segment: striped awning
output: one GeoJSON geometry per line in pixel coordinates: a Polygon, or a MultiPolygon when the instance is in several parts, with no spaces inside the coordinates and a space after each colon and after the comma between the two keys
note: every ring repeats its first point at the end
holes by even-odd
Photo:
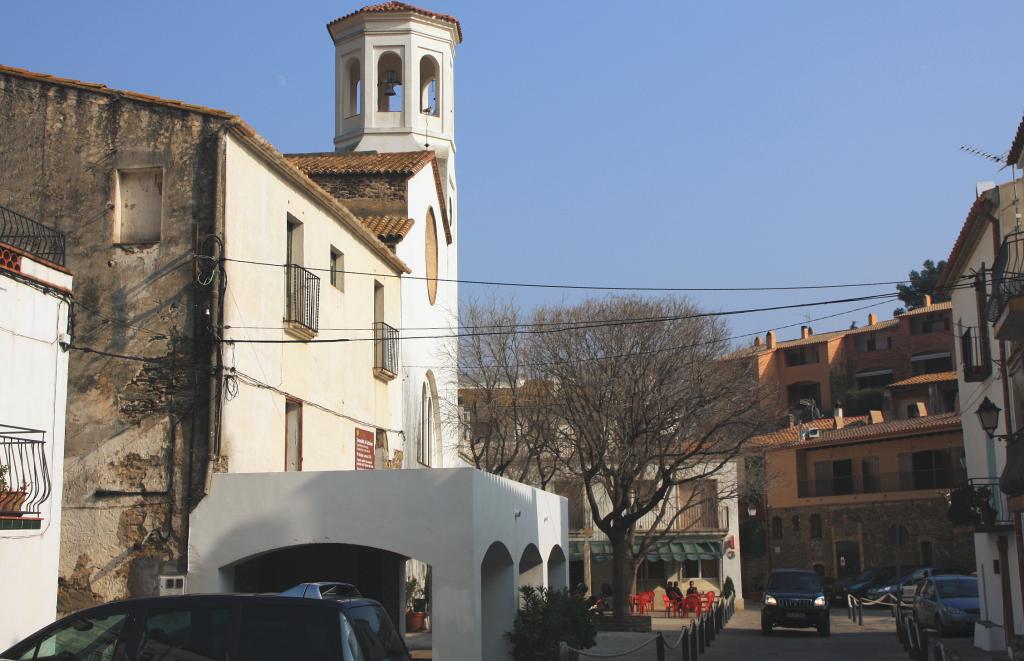
{"type": "MultiPolygon", "coordinates": [[[[650,561],[672,561],[683,562],[689,560],[709,560],[720,559],[723,554],[723,548],[720,540],[695,540],[679,537],[669,537],[653,544],[646,553],[646,559],[650,561]]],[[[602,562],[610,560],[612,556],[611,542],[606,541],[590,541],[591,555],[592,561],[602,562]]],[[[571,541],[570,546],[570,560],[582,560],[584,556],[584,541],[571,541]]],[[[634,554],[640,551],[640,542],[634,542],[634,554]]]]}

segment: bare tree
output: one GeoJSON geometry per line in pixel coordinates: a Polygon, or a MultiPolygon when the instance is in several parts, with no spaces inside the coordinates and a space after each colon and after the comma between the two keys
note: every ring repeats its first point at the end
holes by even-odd
{"type": "Polygon", "coordinates": [[[558,465],[557,423],[551,404],[551,385],[531,362],[529,336],[521,333],[520,313],[513,304],[493,301],[486,303],[472,302],[462,307],[461,331],[458,346],[459,384],[459,407],[457,423],[462,441],[460,449],[464,458],[481,470],[544,488],[556,472],[558,465]]]}
{"type": "Polygon", "coordinates": [[[646,552],[657,536],[641,538],[639,553],[634,553],[636,523],[652,511],[662,518],[680,516],[686,507],[670,513],[667,503],[681,485],[699,483],[723,472],[738,457],[747,438],[767,429],[762,407],[767,397],[748,361],[723,360],[728,348],[725,324],[717,317],[707,315],[686,301],[675,298],[616,297],[590,300],[577,305],[541,308],[535,315],[536,331],[528,336],[532,359],[552,386],[550,404],[559,417],[562,469],[580,480],[597,528],[606,534],[611,545],[615,618],[628,616],[625,594],[631,589],[638,556],[646,552]]]}

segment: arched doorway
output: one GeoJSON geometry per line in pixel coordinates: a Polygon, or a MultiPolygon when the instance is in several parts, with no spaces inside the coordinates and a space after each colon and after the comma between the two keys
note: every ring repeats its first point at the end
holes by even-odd
{"type": "Polygon", "coordinates": [[[379,601],[398,627],[404,614],[404,566],[407,558],[399,554],[370,547],[347,544],[324,543],[296,545],[271,551],[239,562],[234,567],[234,590],[238,592],[274,593],[283,591],[303,582],[334,581],[351,583],[365,596],[379,601]]]}
{"type": "Polygon", "coordinates": [[[518,573],[519,577],[518,586],[521,587],[528,585],[534,587],[543,587],[545,575],[543,558],[535,545],[529,543],[524,550],[519,561],[518,573]]]}
{"type": "Polygon", "coordinates": [[[568,571],[565,553],[560,546],[554,545],[549,554],[547,564],[547,584],[550,589],[557,590],[568,587],[567,582],[568,571]]]}
{"type": "Polygon", "coordinates": [[[508,657],[508,648],[504,635],[510,629],[516,613],[515,580],[513,560],[506,547],[501,542],[494,542],[488,549],[481,563],[481,659],[503,659],[508,657]]]}

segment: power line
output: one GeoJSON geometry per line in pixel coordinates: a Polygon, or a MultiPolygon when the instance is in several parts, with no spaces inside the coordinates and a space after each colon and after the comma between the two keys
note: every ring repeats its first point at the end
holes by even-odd
{"type": "MultiPolygon", "coordinates": [[[[893,301],[898,299],[890,293],[813,302],[714,312],[702,312],[686,315],[668,316],[637,321],[629,320],[618,320],[576,323],[566,322],[554,328],[546,328],[522,330],[509,329],[494,331],[463,333],[459,332],[439,335],[399,336],[398,340],[441,339],[516,334],[542,334],[607,327],[677,321],[699,318],[730,316],[762,312],[882,299],[893,301]]],[[[360,338],[279,339],[246,339],[224,338],[223,342],[274,344],[303,344],[378,341],[375,337],[360,338]]]]}
{"type": "MultiPolygon", "coordinates": [[[[530,288],[608,291],[685,292],[725,292],[788,291],[887,286],[911,283],[910,280],[883,281],[856,283],[780,286],[732,287],[668,287],[583,285],[459,279],[398,274],[342,270],[302,266],[307,271],[394,278],[477,285],[530,288]]],[[[198,259],[281,268],[288,268],[289,264],[200,255],[192,255],[198,259]]],[[[967,279],[967,275],[959,279],[967,279]]]]}

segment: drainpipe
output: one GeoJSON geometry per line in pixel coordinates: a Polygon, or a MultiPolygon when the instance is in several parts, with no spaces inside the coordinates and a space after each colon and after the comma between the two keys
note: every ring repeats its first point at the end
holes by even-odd
{"type": "Polygon", "coordinates": [[[1006,649],[1010,651],[1010,641],[1015,638],[1015,630],[1013,612],[1012,596],[1010,590],[1010,584],[1008,554],[1008,541],[1006,535],[1000,535],[997,540],[1000,568],[1000,581],[1002,593],[1002,604],[1004,627],[1004,632],[1006,640],[1006,649]]]}

